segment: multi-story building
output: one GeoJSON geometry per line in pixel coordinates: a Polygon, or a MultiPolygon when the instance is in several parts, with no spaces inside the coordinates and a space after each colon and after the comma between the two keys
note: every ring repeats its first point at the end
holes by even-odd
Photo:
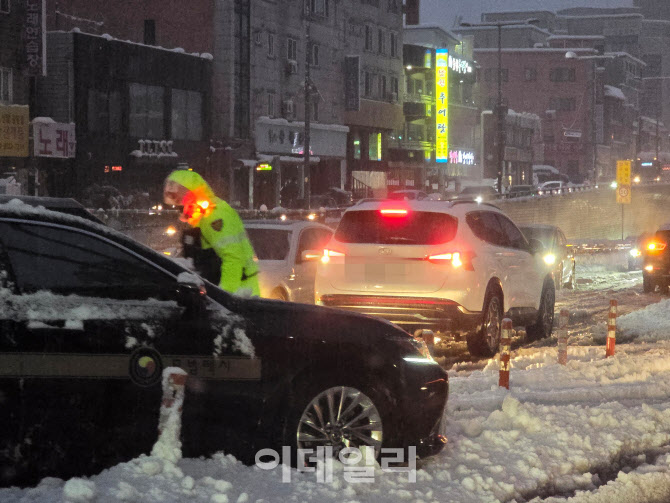
{"type": "MultiPolygon", "coordinates": [[[[520,113],[525,112],[536,114],[542,121],[542,139],[544,146],[544,163],[554,166],[576,181],[593,176],[588,172],[592,168],[594,119],[595,103],[602,103],[602,79],[593,60],[581,59],[566,59],[565,48],[536,48],[502,49],[502,92],[506,106],[520,113]],[[596,85],[596,91],[594,96],[594,81],[596,85]]],[[[480,91],[484,108],[492,110],[497,100],[497,75],[498,55],[496,49],[475,49],[475,58],[479,65],[480,91]]],[[[575,49],[574,53],[584,56],[596,54],[592,49],[575,49]]]]}
{"type": "Polygon", "coordinates": [[[210,58],[113,39],[109,36],[100,36],[73,32],[50,32],[47,41],[47,76],[38,78],[36,98],[36,114],[62,124],[74,123],[76,134],[76,156],[72,159],[40,158],[36,160],[49,195],[82,197],[92,186],[113,186],[124,195],[149,193],[148,203],[161,203],[163,182],[168,173],[182,164],[210,176],[214,170],[210,158],[210,133],[211,63],[210,58]]]}
{"type": "Polygon", "coordinates": [[[132,7],[98,0],[62,0],[51,10],[50,25],[52,29],[69,30],[77,26],[82,31],[111,35],[141,43],[184,49],[188,53],[208,53],[213,55],[212,90],[212,162],[220,167],[224,183],[220,184],[225,196],[244,206],[276,205],[279,185],[301,173],[306,114],[310,117],[312,165],[305,173],[307,186],[314,194],[332,185],[341,187],[353,171],[368,172],[388,170],[385,148],[389,134],[402,123],[402,106],[398,99],[402,70],[402,21],[401,2],[394,0],[347,0],[339,3],[328,0],[302,0],[294,2],[279,2],[275,0],[196,0],[189,2],[148,0],[132,7]],[[345,74],[345,56],[359,56],[355,78],[360,90],[353,106],[345,106],[345,74]],[[310,108],[305,111],[305,89],[307,62],[310,68],[310,108]],[[256,172],[255,165],[268,161],[277,165],[271,171],[256,172]],[[263,192],[262,200],[253,196],[263,192]]]}
{"type": "Polygon", "coordinates": [[[30,66],[26,44],[27,39],[23,35],[26,29],[35,29],[28,22],[28,14],[25,3],[14,0],[0,0],[0,178],[9,181],[10,177],[23,186],[25,192],[35,193],[34,178],[29,172],[30,168],[28,157],[28,127],[29,113],[28,108],[30,100],[30,77],[26,76],[26,72],[30,66]],[[25,106],[22,110],[16,105],[25,106]]]}
{"type": "Polygon", "coordinates": [[[406,26],[404,34],[405,94],[403,98],[405,121],[403,128],[395,133],[391,151],[393,172],[387,182],[390,188],[426,188],[430,190],[442,190],[451,178],[478,178],[481,174],[478,148],[480,136],[479,111],[475,103],[475,75],[471,52],[465,43],[439,26],[406,26]],[[438,142],[445,142],[437,137],[438,123],[445,117],[438,112],[442,109],[447,109],[448,123],[445,148],[440,158],[438,142]],[[446,102],[438,104],[439,98],[435,82],[440,79],[440,72],[447,72],[446,102]],[[438,52],[441,58],[446,58],[444,68],[438,65],[438,52]]]}

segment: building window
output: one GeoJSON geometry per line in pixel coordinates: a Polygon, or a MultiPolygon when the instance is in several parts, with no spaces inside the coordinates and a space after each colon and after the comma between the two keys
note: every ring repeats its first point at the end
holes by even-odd
{"type": "MultiPolygon", "coordinates": [[[[498,70],[497,68],[486,68],[484,74],[484,80],[487,82],[497,82],[497,78],[498,70]]],[[[508,69],[504,68],[501,71],[501,82],[508,82],[508,69]]]]}
{"type": "Polygon", "coordinates": [[[151,19],[145,19],[144,22],[144,45],[156,45],[156,29],[155,20],[151,19]]]}
{"type": "Polygon", "coordinates": [[[369,25],[365,25],[365,50],[373,51],[372,29],[369,25]]]}
{"type": "Polygon", "coordinates": [[[202,93],[195,91],[191,91],[172,89],[172,138],[176,139],[198,141],[202,140],[203,135],[202,116],[202,93]]]}
{"type": "Polygon", "coordinates": [[[316,100],[312,101],[312,120],[317,121],[319,120],[319,103],[317,98],[316,100]]]}
{"type": "Polygon", "coordinates": [[[385,54],[385,43],[384,32],[381,28],[379,29],[378,30],[378,53],[383,54],[385,54]]]}
{"type": "Polygon", "coordinates": [[[121,105],[120,92],[116,91],[102,91],[93,89],[89,89],[87,103],[87,125],[89,133],[97,133],[106,135],[120,132],[121,128],[121,105]]]}
{"type": "Polygon", "coordinates": [[[550,101],[549,109],[566,112],[569,111],[574,111],[576,108],[576,100],[573,98],[552,98],[550,101]]]}
{"type": "Polygon", "coordinates": [[[0,0],[0,13],[9,14],[10,12],[10,0],[0,0]]]}
{"type": "Polygon", "coordinates": [[[297,61],[297,41],[296,39],[288,38],[287,41],[287,59],[290,61],[297,61]]]}
{"type": "Polygon", "coordinates": [[[129,130],[130,136],[137,138],[145,138],[158,139],[164,137],[164,88],[157,86],[150,86],[134,83],[129,84],[130,111],[129,122],[129,130]]]}
{"type": "Polygon", "coordinates": [[[364,96],[370,96],[372,93],[372,75],[370,72],[366,71],[364,73],[364,96]]]}
{"type": "Polygon", "coordinates": [[[552,68],[550,71],[550,80],[553,82],[575,82],[576,78],[575,68],[567,68],[561,67],[559,68],[552,68]]]}
{"type": "Polygon", "coordinates": [[[275,94],[274,92],[270,92],[268,93],[267,108],[267,114],[270,118],[275,116],[275,94]]]}
{"type": "Polygon", "coordinates": [[[536,81],[537,79],[537,69],[535,68],[525,68],[524,73],[524,80],[528,82],[529,81],[536,81]]]}
{"type": "Polygon", "coordinates": [[[311,53],[310,64],[313,66],[318,67],[319,65],[319,46],[315,44],[314,43],[311,47],[311,53]]]}
{"type": "Polygon", "coordinates": [[[379,98],[383,100],[387,99],[386,98],[387,82],[386,76],[382,75],[380,75],[378,81],[378,88],[379,98]]]}
{"type": "Polygon", "coordinates": [[[270,58],[275,56],[274,47],[274,34],[272,33],[268,33],[268,50],[267,54],[270,58]]]}
{"type": "Polygon", "coordinates": [[[396,77],[391,77],[391,92],[394,93],[394,100],[398,100],[399,86],[399,79],[396,77]]]}
{"type": "Polygon", "coordinates": [[[353,158],[357,160],[361,160],[361,138],[359,133],[354,133],[353,138],[353,158]]]}
{"type": "Polygon", "coordinates": [[[328,15],[328,0],[310,0],[310,5],[311,13],[317,15],[325,17],[329,16],[328,15]]]}
{"type": "Polygon", "coordinates": [[[4,68],[0,67],[0,103],[7,104],[12,103],[13,99],[13,74],[11,68],[4,68]]]}
{"type": "Polygon", "coordinates": [[[390,36],[390,56],[392,57],[396,57],[398,56],[397,43],[397,34],[395,33],[391,33],[390,36]]]}

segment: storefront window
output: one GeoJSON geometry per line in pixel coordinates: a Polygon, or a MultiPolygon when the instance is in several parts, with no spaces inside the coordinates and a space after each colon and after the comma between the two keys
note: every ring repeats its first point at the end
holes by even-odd
{"type": "Polygon", "coordinates": [[[202,125],[202,97],[201,92],[172,89],[172,109],[171,114],[172,118],[171,122],[172,126],[172,138],[177,139],[198,141],[202,139],[203,130],[202,125]]]}
{"type": "Polygon", "coordinates": [[[164,137],[164,88],[157,86],[149,86],[133,83],[129,87],[130,104],[129,131],[131,136],[138,138],[154,138],[156,139],[164,137]]]}
{"type": "Polygon", "coordinates": [[[381,133],[373,133],[369,135],[369,159],[374,160],[381,161],[382,157],[382,138],[381,133]]]}

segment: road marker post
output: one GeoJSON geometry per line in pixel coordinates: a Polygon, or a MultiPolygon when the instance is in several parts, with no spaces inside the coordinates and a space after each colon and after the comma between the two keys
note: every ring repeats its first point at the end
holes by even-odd
{"type": "Polygon", "coordinates": [[[502,319],[502,325],[500,345],[500,359],[499,382],[499,386],[509,389],[510,352],[511,340],[513,333],[512,324],[512,320],[508,318],[502,319]]]}
{"type": "Polygon", "coordinates": [[[568,335],[567,326],[569,315],[569,311],[566,309],[561,309],[559,317],[558,347],[558,363],[562,365],[567,365],[567,351],[568,335]]]}
{"type": "Polygon", "coordinates": [[[158,438],[152,449],[151,455],[175,462],[181,459],[181,441],[182,411],[185,393],[185,387],[188,376],[187,372],[177,367],[168,367],[163,370],[162,381],[162,388],[163,396],[159,414],[158,433],[158,438]]]}
{"type": "Polygon", "coordinates": [[[612,299],[610,302],[610,307],[608,317],[608,330],[606,346],[606,357],[614,356],[615,352],[616,334],[616,327],[617,309],[618,305],[616,300],[612,299]]]}

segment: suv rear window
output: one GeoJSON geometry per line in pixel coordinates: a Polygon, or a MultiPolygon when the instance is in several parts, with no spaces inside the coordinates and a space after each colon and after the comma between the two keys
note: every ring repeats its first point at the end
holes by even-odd
{"type": "Polygon", "coordinates": [[[344,214],[335,234],[335,239],[341,242],[350,243],[425,245],[442,244],[451,241],[455,236],[457,228],[457,219],[447,214],[435,212],[411,211],[404,217],[391,217],[383,216],[377,209],[368,211],[351,211],[344,214]]]}

